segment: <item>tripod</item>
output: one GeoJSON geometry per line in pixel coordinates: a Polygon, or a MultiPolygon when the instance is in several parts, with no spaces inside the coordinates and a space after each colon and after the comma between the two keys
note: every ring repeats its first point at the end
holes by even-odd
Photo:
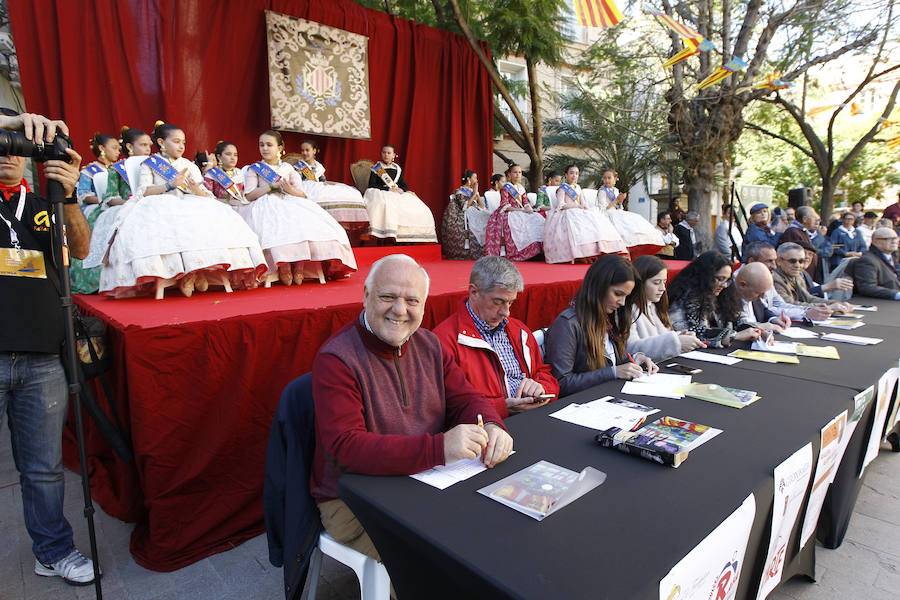
{"type": "Polygon", "coordinates": [[[80,379],[77,375],[80,368],[76,353],[73,305],[69,272],[69,256],[65,238],[64,193],[61,183],[48,179],[48,198],[53,208],[53,254],[62,260],[59,266],[60,298],[63,309],[66,340],[63,359],[69,379],[68,390],[74,401],[74,413],[79,460],[84,501],[84,515],[87,520],[91,554],[93,561],[95,595],[98,600],[102,600],[102,591],[99,558],[97,550],[94,516],[95,511],[92,503],[89,478],[87,471],[87,459],[83,425],[80,379]]]}

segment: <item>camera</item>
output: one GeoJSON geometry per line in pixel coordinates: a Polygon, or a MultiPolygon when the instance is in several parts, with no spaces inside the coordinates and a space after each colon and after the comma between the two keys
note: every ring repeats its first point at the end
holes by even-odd
{"type": "Polygon", "coordinates": [[[71,138],[59,132],[51,143],[38,144],[28,139],[22,133],[13,131],[0,130],[0,156],[20,156],[30,158],[38,162],[45,162],[49,160],[60,160],[66,162],[71,162],[71,158],[65,150],[73,147],[71,138]]]}

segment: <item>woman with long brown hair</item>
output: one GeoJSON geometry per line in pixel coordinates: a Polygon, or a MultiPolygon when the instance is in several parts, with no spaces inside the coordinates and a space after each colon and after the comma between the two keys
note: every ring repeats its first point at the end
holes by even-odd
{"type": "Polygon", "coordinates": [[[643,302],[636,309],[627,347],[630,352],[642,352],[657,361],[705,346],[694,333],[688,330],[677,332],[672,329],[668,314],[668,298],[666,290],[668,267],[664,261],[655,256],[645,255],[636,259],[633,263],[643,287],[643,302]]]}
{"type": "Polygon", "coordinates": [[[658,370],[654,362],[641,352],[630,357],[626,349],[633,319],[632,312],[635,305],[641,306],[644,288],[638,284],[639,278],[634,266],[621,256],[609,254],[601,257],[589,268],[571,307],[562,312],[547,331],[545,342],[548,360],[554,376],[560,382],[560,396],[566,396],[612,379],[629,379],[642,375],[644,366],[650,374],[658,370]]]}

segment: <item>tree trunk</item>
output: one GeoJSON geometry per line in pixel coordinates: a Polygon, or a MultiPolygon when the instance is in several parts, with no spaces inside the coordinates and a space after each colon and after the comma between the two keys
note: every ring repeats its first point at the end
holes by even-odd
{"type": "Polygon", "coordinates": [[[835,187],[827,176],[823,176],[822,179],[822,187],[820,212],[822,224],[827,226],[828,220],[832,213],[834,208],[834,197],[835,187]]]}
{"type": "Polygon", "coordinates": [[[540,94],[535,66],[532,60],[525,56],[531,107],[532,133],[534,152],[528,151],[530,161],[529,174],[529,181],[531,185],[531,191],[535,191],[543,184],[543,148],[542,119],[540,99],[540,94]]]}
{"type": "Polygon", "coordinates": [[[713,249],[711,220],[713,190],[714,184],[713,179],[714,167],[712,163],[705,161],[695,168],[686,170],[684,179],[685,183],[684,187],[688,197],[688,210],[699,213],[700,219],[695,231],[698,239],[702,244],[704,250],[713,249]]]}

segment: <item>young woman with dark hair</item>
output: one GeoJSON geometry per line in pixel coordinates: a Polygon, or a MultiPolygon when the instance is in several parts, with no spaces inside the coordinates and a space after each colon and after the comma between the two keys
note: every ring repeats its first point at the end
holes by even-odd
{"type": "Polygon", "coordinates": [[[603,382],[614,379],[630,379],[641,375],[643,366],[650,373],[657,372],[657,366],[649,357],[641,353],[629,356],[626,348],[630,334],[634,308],[643,303],[643,290],[636,270],[626,259],[617,255],[603,255],[589,268],[571,307],[562,312],[547,331],[545,341],[547,359],[560,386],[560,396],[566,396],[603,382]]]}
{"type": "Polygon", "coordinates": [[[283,285],[301,285],[306,278],[335,279],[344,277],[356,270],[356,263],[347,234],[338,222],[318,204],[309,199],[303,191],[301,174],[289,164],[281,160],[284,153],[284,145],[280,134],[269,129],[259,136],[259,148],[261,160],[251,165],[246,171],[244,186],[245,197],[249,204],[238,206],[237,210],[258,236],[268,264],[267,279],[272,280],[278,279],[283,285]]]}
{"type": "Polygon", "coordinates": [[[668,267],[664,261],[655,256],[645,255],[634,260],[633,264],[643,285],[644,295],[643,302],[635,311],[633,323],[627,346],[630,352],[642,352],[657,361],[705,346],[693,332],[687,331],[676,332],[672,328],[668,313],[668,298],[666,290],[668,267]]]}
{"type": "Polygon", "coordinates": [[[696,258],[677,275],[668,288],[669,306],[669,316],[673,329],[693,331],[700,340],[712,347],[727,347],[732,339],[740,341],[753,341],[761,334],[744,315],[740,300],[734,287],[730,285],[732,281],[732,266],[729,260],[716,251],[706,251],[696,258]]]}
{"type": "Polygon", "coordinates": [[[118,160],[120,152],[119,141],[113,136],[95,132],[90,141],[90,148],[96,159],[88,164],[82,167],[76,187],[76,193],[78,201],[86,217],[90,217],[92,212],[96,211],[101,200],[94,184],[94,176],[107,173],[110,165],[118,160]]]}
{"type": "Polygon", "coordinates": [[[442,253],[446,259],[475,260],[485,255],[484,245],[487,223],[491,214],[487,209],[484,201],[479,194],[477,174],[472,170],[467,170],[462,173],[459,187],[450,197],[450,201],[445,209],[442,221],[442,253]]]}

